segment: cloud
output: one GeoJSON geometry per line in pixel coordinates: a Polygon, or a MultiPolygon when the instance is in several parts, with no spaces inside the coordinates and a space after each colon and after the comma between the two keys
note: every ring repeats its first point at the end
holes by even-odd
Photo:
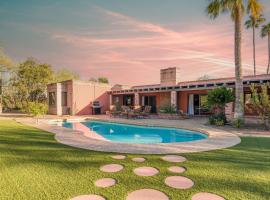
{"type": "MultiPolygon", "coordinates": [[[[219,76],[232,76],[234,72],[233,45],[233,24],[229,23],[225,23],[214,25],[210,24],[196,24],[187,28],[183,27],[180,29],[174,29],[141,20],[116,12],[99,7],[94,8],[108,25],[107,30],[87,32],[88,33],[80,32],[55,31],[51,33],[52,39],[67,45],[71,45],[77,51],[75,55],[81,62],[82,68],[87,66],[90,69],[97,69],[96,65],[105,66],[112,66],[106,68],[111,76],[117,74],[112,70],[132,68],[135,72],[133,79],[133,83],[141,80],[140,74],[136,73],[144,70],[146,73],[154,71],[166,66],[183,66],[183,78],[195,79],[203,74],[209,74],[219,76]],[[131,29],[134,34],[130,35],[131,29]]],[[[251,74],[253,69],[252,62],[250,39],[244,40],[243,60],[248,61],[242,64],[245,74],[251,74]]],[[[257,50],[258,54],[258,62],[257,71],[262,74],[265,70],[264,64],[266,60],[264,53],[265,44],[260,43],[257,50]]],[[[113,78],[118,82],[124,78],[121,75],[113,78]]],[[[157,79],[150,79],[150,81],[157,81],[157,79]]],[[[249,32],[244,34],[248,36],[249,32]]],[[[127,79],[123,81],[132,81],[127,79]]],[[[142,83],[148,82],[143,80],[142,83]]]]}

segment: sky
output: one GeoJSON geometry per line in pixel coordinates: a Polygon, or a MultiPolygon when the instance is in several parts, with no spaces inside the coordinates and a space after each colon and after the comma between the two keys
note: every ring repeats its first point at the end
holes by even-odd
{"type": "MultiPolygon", "coordinates": [[[[234,76],[234,26],[229,16],[224,14],[214,21],[209,19],[205,12],[209,0],[85,0],[0,0],[0,46],[17,64],[32,56],[39,61],[50,64],[56,69],[65,68],[76,72],[85,80],[95,77],[106,76],[114,84],[134,85],[159,83],[160,69],[170,67],[180,67],[181,81],[194,80],[206,75],[212,78],[229,77],[234,76]]],[[[253,74],[252,43],[252,37],[251,30],[244,30],[243,37],[243,69],[244,75],[253,74]]],[[[267,61],[267,39],[259,38],[259,30],[257,30],[256,42],[257,60],[257,73],[262,74],[266,72],[267,61]]],[[[265,18],[270,22],[270,0],[260,0],[264,5],[265,18]]]]}

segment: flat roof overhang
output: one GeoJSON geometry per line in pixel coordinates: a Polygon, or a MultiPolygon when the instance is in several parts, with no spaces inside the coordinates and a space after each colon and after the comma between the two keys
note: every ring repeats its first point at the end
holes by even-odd
{"type": "MultiPolygon", "coordinates": [[[[113,95],[122,94],[145,93],[169,92],[172,91],[181,91],[202,90],[213,89],[215,88],[225,86],[223,87],[234,88],[235,86],[235,81],[224,81],[216,82],[218,81],[213,82],[209,81],[210,82],[198,83],[190,83],[172,86],[160,86],[144,87],[142,86],[138,88],[134,88],[122,90],[117,90],[109,91],[110,94],[115,94],[113,95]]],[[[261,79],[245,80],[243,81],[244,87],[248,87],[251,83],[257,84],[270,83],[270,77],[266,79],[261,79]]]]}

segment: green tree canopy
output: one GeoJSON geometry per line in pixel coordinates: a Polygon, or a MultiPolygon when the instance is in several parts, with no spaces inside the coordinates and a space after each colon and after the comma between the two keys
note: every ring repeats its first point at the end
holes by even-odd
{"type": "Polygon", "coordinates": [[[54,82],[60,82],[68,80],[76,80],[80,79],[80,76],[75,72],[71,71],[67,69],[60,69],[56,71],[54,77],[54,82]]]}
{"type": "Polygon", "coordinates": [[[102,83],[109,84],[109,81],[107,77],[99,77],[98,80],[99,83],[102,83]]]}
{"type": "Polygon", "coordinates": [[[24,108],[28,106],[28,102],[45,102],[46,98],[46,90],[47,84],[51,83],[54,77],[53,75],[53,71],[50,65],[38,62],[32,58],[28,58],[25,62],[21,63],[15,71],[11,80],[11,82],[12,86],[16,88],[16,92],[19,99],[18,100],[22,102],[22,108],[24,108]]]}
{"type": "Polygon", "coordinates": [[[1,70],[10,69],[11,67],[13,62],[12,61],[4,52],[1,48],[0,51],[0,72],[1,70]]]}

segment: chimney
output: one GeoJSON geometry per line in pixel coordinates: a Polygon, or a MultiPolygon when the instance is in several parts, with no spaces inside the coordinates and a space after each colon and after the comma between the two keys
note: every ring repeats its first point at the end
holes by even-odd
{"type": "Polygon", "coordinates": [[[161,69],[160,72],[160,84],[163,85],[176,85],[179,81],[180,83],[180,69],[177,67],[170,67],[172,68],[161,69]]]}

